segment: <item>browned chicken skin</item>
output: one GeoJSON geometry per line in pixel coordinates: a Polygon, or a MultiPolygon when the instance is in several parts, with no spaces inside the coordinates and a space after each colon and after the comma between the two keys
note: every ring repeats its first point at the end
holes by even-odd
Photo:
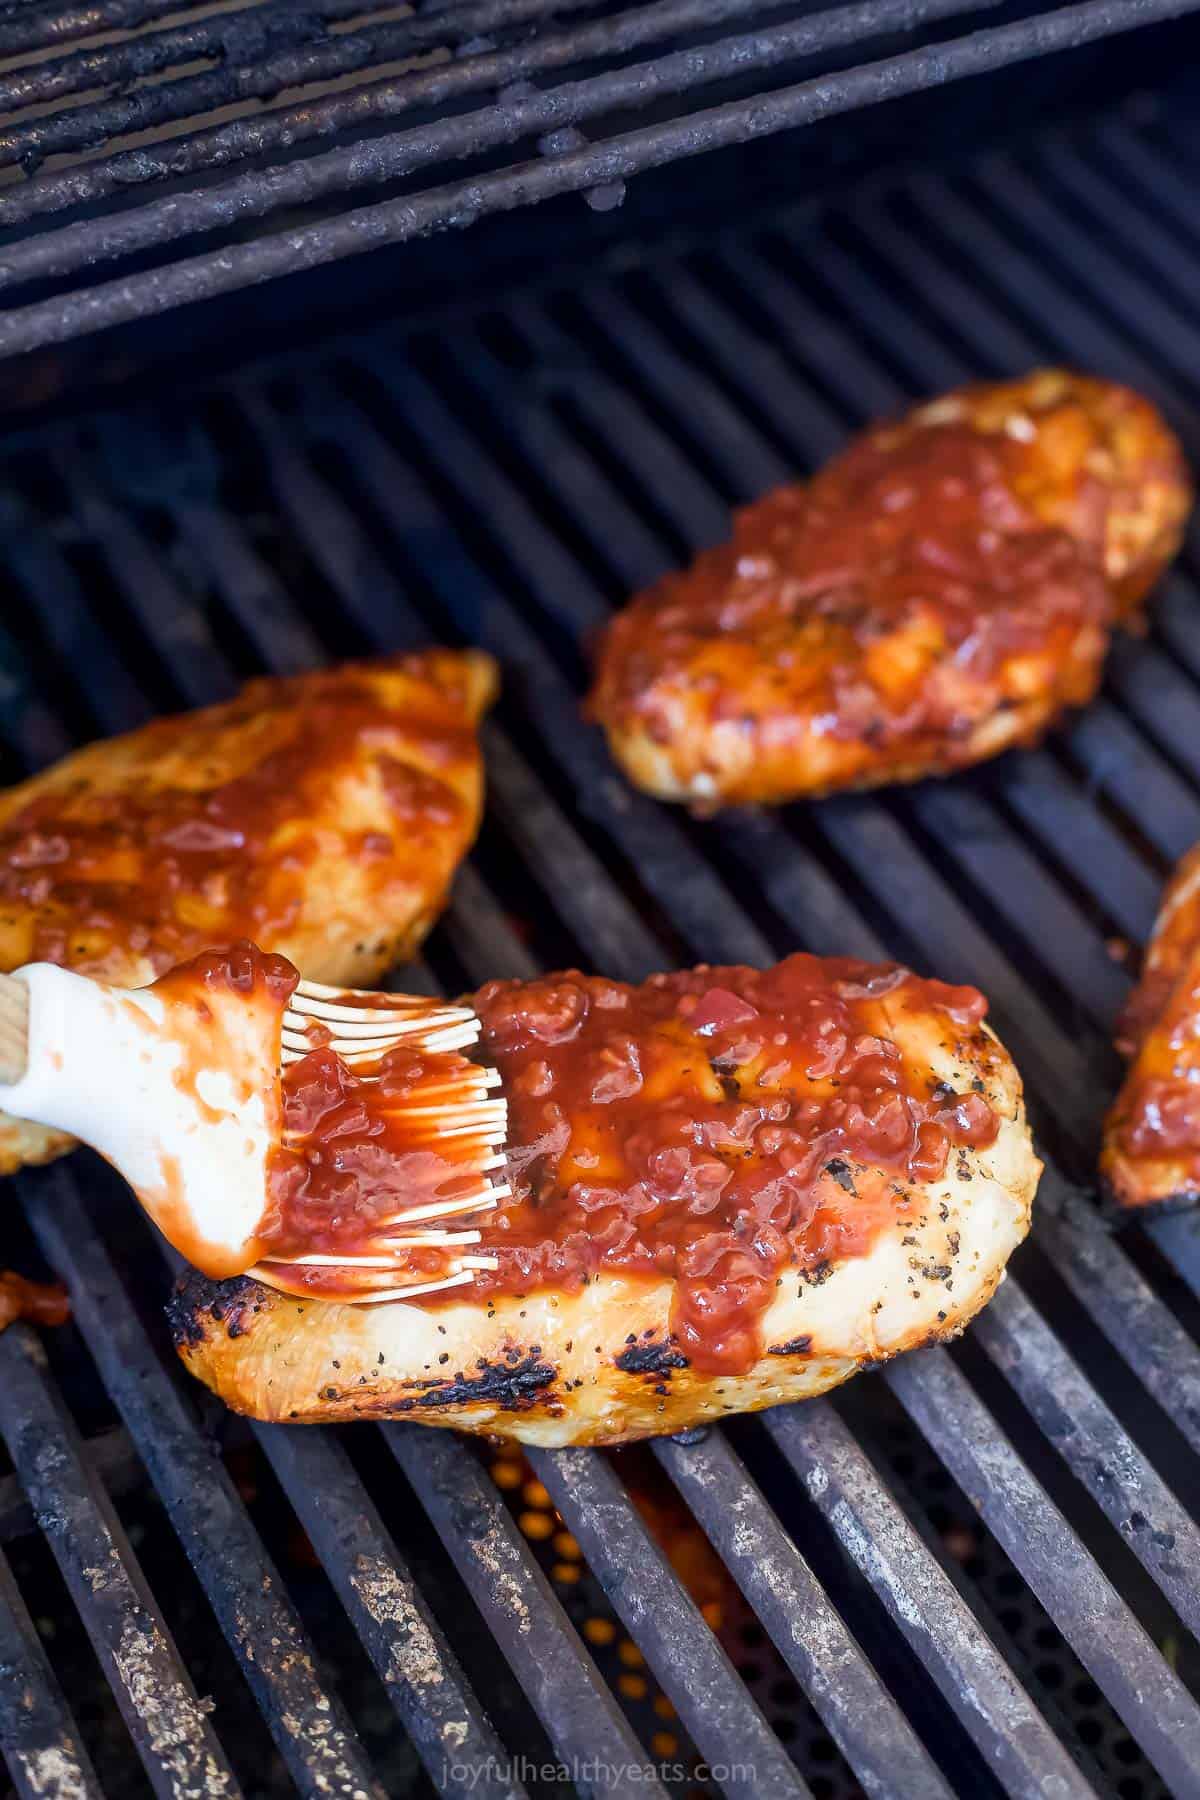
{"type": "Polygon", "coordinates": [[[810,482],[776,490],[736,515],[732,538],[635,599],[610,625],[601,643],[590,707],[629,779],[655,795],[708,808],[725,803],[765,803],[947,772],[1038,737],[1065,708],[1085,703],[1096,690],[1111,626],[1131,618],[1180,542],[1192,494],[1178,443],[1150,403],[1114,383],[1047,369],[1016,382],[962,389],[864,433],[810,482]]]}
{"type": "MultiPolygon", "coordinates": [[[[125,736],[91,745],[0,796],[0,970],[35,960],[53,961],[121,986],[140,986],[204,948],[246,938],[287,955],[305,978],[365,986],[417,946],[440,909],[456,866],[474,838],[482,808],[483,772],[475,725],[496,691],[496,668],[481,652],[430,651],[285,678],[256,680],[228,703],[152,723],[125,736]]],[[[65,1135],[0,1115],[0,1173],[59,1154],[72,1143],[65,1135]]]]}
{"type": "Polygon", "coordinates": [[[1117,1047],[1131,1060],[1126,1080],[1107,1117],[1101,1160],[1102,1181],[1110,1198],[1123,1209],[1194,1202],[1200,1195],[1200,849],[1199,845],[1183,858],[1169,882],[1138,987],[1125,1008],[1118,1030],[1117,1047]]]}

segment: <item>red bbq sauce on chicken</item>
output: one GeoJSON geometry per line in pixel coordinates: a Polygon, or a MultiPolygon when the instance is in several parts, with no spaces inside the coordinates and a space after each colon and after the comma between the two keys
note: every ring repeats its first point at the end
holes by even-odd
{"type": "MultiPolygon", "coordinates": [[[[251,683],[233,702],[195,714],[155,721],[118,747],[134,741],[125,782],[94,778],[86,770],[42,788],[0,822],[0,900],[32,908],[27,960],[45,960],[100,974],[114,946],[142,955],[161,973],[210,945],[244,937],[278,943],[300,916],[313,863],[330,845],[332,825],[317,830],[310,821],[331,818],[330,796],[356,754],[370,759],[386,797],[394,830],[337,830],[337,854],[358,863],[381,892],[414,855],[414,844],[462,822],[465,802],[441,775],[474,756],[473,732],[453,715],[453,696],[431,688],[394,707],[372,686],[369,671],[349,667],[251,683]],[[391,753],[411,746],[425,769],[391,753]]],[[[414,677],[420,676],[420,657],[411,660],[414,677]]]]}
{"type": "Polygon", "coordinates": [[[1200,1192],[1200,1041],[1195,1024],[1200,1014],[1200,859],[1194,850],[1183,859],[1169,883],[1141,978],[1126,1004],[1117,1029],[1116,1047],[1131,1060],[1128,1075],[1107,1117],[1100,1167],[1106,1186],[1119,1205],[1129,1207],[1187,1198],[1200,1192]]]}
{"type": "MultiPolygon", "coordinates": [[[[1113,609],[1098,555],[1066,530],[1045,523],[1020,495],[1025,446],[999,433],[982,434],[963,422],[915,429],[881,429],[865,435],[808,483],[784,486],[737,513],[730,541],[702,552],[687,570],[667,576],[617,615],[603,638],[590,713],[610,724],[636,714],[654,739],[668,743],[677,727],[677,678],[697,681],[710,723],[738,720],[741,684],[721,679],[720,646],[747,644],[778,665],[778,707],[772,715],[772,743],[813,730],[838,740],[868,739],[874,760],[890,745],[907,755],[923,734],[966,729],[958,713],[964,680],[991,681],[1012,658],[1070,648],[1082,630],[1098,631],[1113,609]],[[871,663],[871,647],[906,630],[915,634],[878,669],[871,663]]],[[[1097,634],[1094,655],[1074,680],[1085,680],[1103,643],[1097,634]]]]}
{"type": "MultiPolygon", "coordinates": [[[[433,1127],[415,1110],[423,1104],[422,1086],[452,1080],[467,1064],[456,1054],[394,1049],[366,1069],[355,1071],[328,1046],[313,1051],[282,1072],[283,1142],[271,1157],[268,1170],[269,1210],[259,1235],[272,1262],[306,1254],[354,1254],[394,1215],[425,1204],[454,1203],[474,1194],[481,1183],[456,1162],[453,1139],[434,1148],[433,1127]]],[[[396,1286],[444,1274],[451,1257],[444,1248],[405,1248],[396,1254],[396,1286]]],[[[317,1265],[300,1277],[311,1292],[331,1297],[345,1289],[337,1268],[317,1265]]],[[[425,1229],[435,1231],[457,1221],[433,1219],[425,1229]]],[[[405,1235],[421,1232],[420,1222],[407,1227],[405,1235]]]]}
{"type": "Polygon", "coordinates": [[[576,1289],[603,1270],[676,1281],[672,1326],[679,1348],[698,1369],[736,1371],[759,1355],[758,1322],[786,1270],[814,1278],[833,1260],[868,1252],[879,1229],[913,1205],[908,1186],[941,1178],[952,1149],[990,1145],[1000,1124],[980,1092],[955,1093],[903,1062],[890,1023],[908,1008],[941,1014],[948,1045],[976,1037],[987,1005],[978,991],[920,979],[901,969],[797,954],[772,969],[714,968],[657,976],[637,988],[573,972],[524,983],[492,983],[474,998],[483,1026],[481,1053],[499,1068],[509,1105],[507,1176],[513,1194],[483,1226],[483,1245],[499,1267],[478,1274],[471,1292],[521,1294],[544,1287],[576,1289]]]}
{"type": "MultiPolygon", "coordinates": [[[[510,1191],[493,1212],[453,1221],[479,1229],[478,1251],[496,1264],[472,1272],[471,1296],[577,1289],[603,1271],[676,1282],[672,1328],[678,1348],[698,1369],[736,1371],[757,1359],[759,1321],[786,1270],[814,1280],[833,1261],[868,1252],[879,1230],[918,1204],[909,1187],[941,1178],[952,1150],[990,1145],[1000,1123],[980,1091],[957,1092],[905,1062],[894,1036],[906,1010],[942,1018],[948,1048],[977,1038],[987,1004],[976,990],[920,979],[902,968],[796,955],[771,969],[707,968],[653,977],[639,988],[575,972],[486,986],[473,999],[483,1030],[478,1054],[499,1070],[510,1110],[505,1173],[510,1191]]],[[[394,1050],[367,1068],[351,1068],[327,1045],[283,1071],[281,1145],[269,1161],[269,1208],[260,1232],[266,1257],[317,1298],[345,1296],[337,1266],[300,1267],[292,1259],[311,1253],[352,1256],[397,1214],[433,1200],[452,1203],[478,1188],[478,1178],[455,1167],[453,1140],[436,1141],[417,1109],[421,1087],[467,1066],[460,1057],[394,1050]]],[[[444,1276],[455,1252],[433,1245],[397,1254],[396,1286],[444,1276]]],[[[267,971],[285,1004],[296,979],[289,963],[254,952],[256,979],[267,971]]],[[[418,1297],[415,1303],[439,1305],[459,1292],[418,1297]]],[[[216,956],[208,978],[226,979],[216,956]]]]}

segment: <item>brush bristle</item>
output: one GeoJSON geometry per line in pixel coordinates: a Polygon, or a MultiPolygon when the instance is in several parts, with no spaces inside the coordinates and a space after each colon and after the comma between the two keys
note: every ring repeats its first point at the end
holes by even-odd
{"type": "MultiPolygon", "coordinates": [[[[354,995],[302,985],[284,1019],[283,1058],[287,1068],[316,1050],[333,1051],[359,1082],[386,1083],[373,1105],[388,1119],[390,1138],[402,1137],[403,1152],[424,1151],[436,1158],[424,1190],[414,1188],[412,1204],[377,1219],[340,1254],[288,1248],[288,1254],[263,1259],[250,1273],[279,1291],[311,1298],[375,1305],[467,1285],[479,1271],[495,1269],[497,1259],[472,1248],[482,1240],[478,1225],[511,1191],[506,1183],[492,1179],[505,1163],[507,1108],[497,1071],[469,1061],[461,1052],[477,1039],[480,1023],[467,1009],[385,995],[354,995]]],[[[285,1143],[303,1153],[305,1137],[285,1134],[285,1143]]]]}

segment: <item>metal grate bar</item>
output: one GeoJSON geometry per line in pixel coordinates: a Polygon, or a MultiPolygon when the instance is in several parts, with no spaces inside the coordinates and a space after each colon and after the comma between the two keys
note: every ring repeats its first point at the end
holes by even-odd
{"type": "Polygon", "coordinates": [[[6,320],[0,351],[12,354],[145,316],[426,233],[560,194],[594,188],[708,149],[737,144],[945,82],[1090,43],[1132,26],[1175,17],[1194,8],[1198,0],[1081,0],[1056,11],[966,35],[931,52],[927,47],[866,63],[855,68],[619,135],[554,157],[369,206],[204,255],[13,310],[6,320]]]}
{"type": "Polygon", "coordinates": [[[1154,1293],[1146,1279],[1098,1225],[1093,1202],[1064,1188],[1049,1169],[1040,1184],[1037,1238],[1058,1273],[1112,1345],[1127,1362],[1194,1450],[1200,1453],[1200,1353],[1192,1339],[1154,1293]]]}
{"type": "Polygon", "coordinates": [[[102,733],[129,729],[151,717],[150,705],[130,677],[78,579],[57,543],[42,529],[16,496],[8,493],[0,501],[0,528],[3,532],[6,557],[18,583],[44,600],[39,612],[48,646],[66,675],[86,669],[88,705],[102,733]]]}
{"type": "MultiPolygon", "coordinates": [[[[240,62],[234,57],[213,70],[146,87],[39,118],[12,121],[0,134],[0,165],[36,166],[45,157],[92,149],[115,137],[146,131],[254,98],[270,98],[283,91],[324,79],[335,79],[378,62],[396,61],[423,49],[438,49],[475,38],[476,34],[596,4],[594,0],[480,0],[479,4],[327,39],[319,23],[303,12],[290,19],[290,8],[281,8],[278,19],[271,8],[253,9],[240,62]],[[257,19],[258,42],[252,37],[257,19]]],[[[386,2],[373,0],[358,12],[386,2]]]]}
{"type": "Polygon", "coordinates": [[[976,1506],[987,1524],[1176,1795],[1200,1794],[1200,1772],[1193,1749],[1200,1740],[1200,1709],[1070,1527],[944,1350],[936,1349],[890,1364],[883,1377],[976,1506]]]}
{"type": "MultiPolygon", "coordinates": [[[[1075,280],[1103,295],[1103,307],[1117,319],[1119,334],[1137,330],[1145,342],[1154,344],[1154,359],[1181,375],[1191,389],[1200,334],[1160,284],[1147,281],[1110,253],[1092,235],[1081,229],[1065,211],[1038,192],[1008,159],[990,158],[980,163],[972,175],[981,192],[998,206],[1002,215],[1017,213],[1030,239],[1049,245],[1051,234],[1058,233],[1052,253],[1056,260],[1069,255],[1075,280]]],[[[1130,237],[1121,216],[1121,202],[1116,200],[1111,225],[1135,251],[1143,236],[1156,234],[1148,220],[1145,229],[1130,237]]],[[[1183,403],[1175,392],[1175,411],[1194,435],[1198,417],[1191,402],[1183,403]]],[[[1170,373],[1156,373],[1156,385],[1170,392],[1170,373]]],[[[1048,153],[1047,168],[1057,176],[1059,164],[1048,153]]],[[[1126,343],[1124,360],[1132,358],[1126,343]]]]}
{"type": "Polygon", "coordinates": [[[1128,641],[1115,643],[1110,653],[1106,674],[1109,686],[1146,735],[1170,756],[1191,780],[1200,779],[1200,753],[1193,744],[1187,725],[1194,705],[1193,689],[1186,676],[1150,643],[1137,649],[1128,641]]]}
{"type": "Polygon", "coordinates": [[[328,1800],[352,1800],[375,1791],[368,1758],[336,1697],[317,1674],[317,1656],[274,1565],[264,1549],[231,1480],[196,1423],[177,1374],[163,1366],[81,1201],[75,1176],[61,1167],[20,1180],[21,1203],[47,1259],[69,1284],[74,1318],[159,1494],[300,1793],[328,1800]],[[323,1732],[312,1733],[309,1722],[319,1715],[323,1732]]]}
{"type": "Polygon", "coordinates": [[[17,1324],[0,1336],[0,1431],[85,1626],[154,1790],[166,1800],[185,1800],[192,1795],[236,1796],[240,1791],[232,1770],[210,1726],[106,1493],[85,1461],[75,1426],[46,1372],[46,1354],[33,1331],[17,1324]]]}
{"type": "MultiPolygon", "coordinates": [[[[784,62],[858,41],[884,29],[902,30],[1001,0],[862,0],[857,4],[662,56],[656,60],[549,89],[504,97],[496,105],[273,167],[268,178],[258,169],[219,184],[151,201],[98,222],[90,218],[11,246],[0,263],[0,287],[68,275],[80,269],[288,207],[302,206],[356,188],[388,182],[422,168],[484,151],[753,70],[765,72],[784,62]]],[[[493,89],[583,56],[604,57],[626,46],[617,37],[649,42],[678,29],[675,4],[667,14],[633,20],[641,29],[617,34],[611,21],[501,55],[465,59],[450,69],[403,78],[384,86],[388,117],[414,104],[440,104],[462,92],[493,89]]],[[[724,0],[722,10],[732,17],[764,10],[764,0],[724,0]]],[[[346,114],[349,103],[341,96],[325,101],[325,113],[346,114]]],[[[698,0],[690,0],[685,25],[703,24],[698,0]]],[[[72,204],[79,203],[83,172],[72,177],[72,204]]],[[[279,132],[289,149],[296,135],[284,125],[279,132]]],[[[309,108],[301,115],[311,135],[315,122],[309,108]]],[[[0,226],[6,222],[4,201],[0,197],[0,226]]]]}
{"type": "MultiPolygon", "coordinates": [[[[0,224],[7,226],[130,190],[130,186],[229,165],[251,155],[258,157],[374,120],[394,117],[419,105],[431,107],[480,90],[498,91],[513,82],[593,56],[630,50],[675,30],[771,11],[769,0],[656,0],[651,4],[567,33],[543,33],[530,43],[499,51],[459,49],[458,60],[357,87],[350,101],[343,95],[327,96],[188,134],[165,147],[151,146],[119,152],[86,165],[36,176],[20,190],[0,195],[0,224]]],[[[360,42],[364,63],[382,61],[389,42],[383,30],[360,42]]],[[[310,80],[318,73],[313,56],[308,72],[310,80]]]]}
{"type": "Polygon", "coordinates": [[[138,626],[171,671],[172,680],[188,704],[200,705],[230,698],[239,685],[231,667],[213,644],[201,609],[186,597],[120,510],[105,498],[82,462],[73,457],[59,458],[59,470],[70,485],[81,526],[96,543],[138,626]]]}
{"type": "Polygon", "coordinates": [[[784,1530],[740,1458],[720,1433],[709,1431],[699,1444],[658,1439],[653,1449],[852,1766],[868,1795],[908,1794],[947,1798],[951,1791],[826,1596],[808,1564],[784,1530]]]}
{"type": "Polygon", "coordinates": [[[1185,581],[1173,575],[1168,577],[1155,597],[1152,628],[1157,636],[1194,679],[1200,675],[1200,653],[1189,638],[1188,625],[1194,614],[1196,589],[1194,580],[1185,581]]]}
{"type": "Polygon", "coordinates": [[[296,674],[326,661],[319,640],[299,616],[274,571],[255,555],[214,499],[190,497],[170,503],[171,514],[193,566],[218,590],[239,626],[265,666],[282,675],[296,674]]]}
{"type": "Polygon", "coordinates": [[[582,1770],[591,1764],[605,1767],[611,1786],[595,1777],[595,1791],[631,1799],[636,1793],[663,1794],[658,1777],[646,1777],[646,1757],[493,1484],[465,1445],[447,1433],[401,1424],[384,1425],[384,1438],[449,1550],[468,1588],[564,1761],[582,1770]]]}
{"type": "MultiPolygon", "coordinates": [[[[144,1479],[141,1463],[123,1426],[113,1426],[88,1437],[83,1446],[88,1464],[97,1472],[110,1495],[116,1496],[134,1490],[144,1479]]],[[[36,1519],[16,1475],[10,1474],[0,1478],[0,1543],[37,1530],[36,1519]]]]}
{"type": "MultiPolygon", "coordinates": [[[[1106,170],[1111,170],[1147,204],[1183,233],[1186,241],[1195,242],[1195,223],[1189,199],[1190,185],[1168,158],[1145,142],[1118,120],[1106,124],[1093,135],[1092,154],[1101,156],[1106,170]]],[[[1181,278],[1187,280],[1183,270],[1177,266],[1171,283],[1176,289],[1181,278]]]]}
{"type": "Polygon", "coordinates": [[[478,985],[489,979],[531,980],[540,972],[538,964],[516,937],[511,922],[499,902],[468,864],[460,869],[445,920],[447,936],[459,964],[471,982],[478,985]]]}
{"type": "MultiPolygon", "coordinates": [[[[1128,977],[1114,962],[1090,915],[1061,886],[1025,842],[1001,822],[998,810],[978,793],[965,789],[932,785],[927,793],[915,793],[901,804],[901,811],[912,815],[938,845],[948,864],[957,864],[978,889],[989,894],[1008,928],[1024,941],[1030,954],[1044,955],[1047,929],[1055,933],[1055,973],[1082,1009],[1102,1028],[1110,1027],[1128,992],[1128,977]]],[[[1059,817],[1069,821],[1075,809],[1086,810],[1081,798],[1074,794],[1059,817]]]]}
{"type": "Polygon", "coordinates": [[[639,981],[663,968],[664,949],[622,899],[617,885],[548,797],[528,764],[499,732],[488,726],[483,733],[489,785],[497,820],[563,918],[574,923],[589,921],[588,944],[597,969],[621,969],[626,979],[639,981]]]}
{"type": "MultiPolygon", "coordinates": [[[[1144,281],[1138,284],[1157,295],[1170,318],[1170,342],[1177,341],[1183,354],[1195,349],[1197,333],[1186,313],[1181,308],[1179,255],[1172,242],[1163,235],[1161,222],[1156,222],[1107,175],[1089,166],[1072,145],[1048,145],[1044,164],[1054,181],[1080,208],[1086,218],[1094,219],[1097,213],[1109,218],[1122,243],[1134,249],[1156,281],[1152,289],[1144,281]]],[[[1194,378],[1194,361],[1188,367],[1189,380],[1194,378]]],[[[1007,177],[1008,164],[999,165],[1007,177]]],[[[1147,320],[1153,331],[1155,319],[1147,320]]],[[[1187,646],[1194,656],[1194,646],[1187,646]]]]}
{"type": "Polygon", "coordinates": [[[0,1549],[0,1744],[19,1800],[45,1800],[55,1793],[71,1800],[102,1800],[102,1790],[4,1553],[0,1549]]]}
{"type": "Polygon", "coordinates": [[[729,1659],[680,1580],[662,1556],[609,1463],[592,1450],[567,1450],[554,1453],[531,1449],[529,1457],[607,1595],[709,1764],[724,1768],[721,1786],[726,1795],[753,1800],[762,1793],[811,1800],[811,1792],[744,1688],[729,1659]]]}
{"type": "MultiPolygon", "coordinates": [[[[465,553],[453,532],[398,458],[383,458],[371,432],[355,444],[356,474],[367,479],[402,543],[427,545],[430,553],[423,574],[449,616],[471,640],[500,656],[521,690],[524,709],[581,795],[586,793],[588,814],[623,843],[630,866],[653,879],[655,895],[683,931],[701,938],[705,920],[729,902],[727,892],[710,868],[693,851],[683,830],[651,803],[621,789],[594,734],[580,732],[577,702],[563,689],[544,641],[465,553]]],[[[345,606],[370,632],[372,617],[385,629],[399,598],[396,581],[376,558],[368,559],[375,579],[368,590],[356,579],[355,535],[347,508],[335,505],[328,487],[302,466],[277,423],[268,427],[261,407],[246,410],[271,454],[270,471],[281,505],[298,537],[337,590],[345,606]]],[[[769,948],[757,930],[747,926],[732,949],[732,959],[747,962],[769,960],[769,948]]],[[[321,427],[332,435],[338,424],[337,415],[325,415],[321,427]]]]}
{"type": "Polygon", "coordinates": [[[1063,1795],[1082,1796],[1094,1792],[1088,1780],[1065,1751],[980,1624],[828,1401],[818,1399],[804,1404],[774,1409],[765,1414],[762,1422],[848,1554],[853,1559],[1010,1793],[1023,1794],[1057,1782],[1063,1795]]]}
{"type": "Polygon", "coordinates": [[[82,91],[123,84],[153,76],[175,65],[206,57],[219,57],[230,62],[252,58],[272,44],[287,45],[306,41],[323,28],[324,22],[384,8],[391,0],[306,0],[303,11],[293,4],[278,5],[269,13],[255,5],[130,39],[19,66],[0,75],[0,110],[7,114],[31,105],[45,105],[82,91]]]}
{"type": "Polygon", "coordinates": [[[1200,1530],[1136,1446],[1016,1283],[1005,1282],[974,1326],[974,1336],[1020,1396],[1042,1430],[1172,1602],[1181,1618],[1195,1634],[1200,1618],[1200,1598],[1193,1573],[1200,1565],[1200,1530]]]}
{"type": "Polygon", "coordinates": [[[1071,780],[1050,751],[1032,750],[1006,770],[996,784],[1000,796],[1026,830],[1036,837],[1041,853],[1059,863],[1062,859],[1065,821],[1072,858],[1089,867],[1091,893],[1118,930],[1140,942],[1148,935],[1157,913],[1162,888],[1156,877],[1131,849],[1127,841],[1097,808],[1088,793],[1071,780]]]}
{"type": "Polygon", "coordinates": [[[178,14],[203,0],[102,0],[102,5],[86,1],[57,10],[56,6],[27,4],[25,0],[13,0],[0,15],[0,56],[6,57],[59,45],[106,31],[130,29],[170,14],[178,14]]]}
{"type": "Polygon", "coordinates": [[[254,1430],[374,1664],[397,1713],[438,1791],[459,1800],[474,1792],[499,1800],[522,1800],[525,1788],[505,1772],[508,1760],[502,1744],[470,1688],[454,1654],[428,1608],[340,1443],[327,1431],[261,1425],[254,1430]]]}

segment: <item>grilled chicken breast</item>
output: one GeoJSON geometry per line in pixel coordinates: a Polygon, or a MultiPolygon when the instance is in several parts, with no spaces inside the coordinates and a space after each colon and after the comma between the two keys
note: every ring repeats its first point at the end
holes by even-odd
{"type": "Polygon", "coordinates": [[[600,644],[590,709],[631,781],[657,796],[709,809],[724,803],[766,803],[948,772],[1039,736],[1062,711],[1093,696],[1113,623],[1130,619],[1179,544],[1192,495],[1180,447],[1154,407],[1125,387],[1048,369],[1013,383],[966,388],[866,432],[811,481],[773,492],[736,515],[732,538],[635,599],[612,621],[600,644]]]}
{"type": "MultiPolygon", "coordinates": [[[[992,1293],[1027,1226],[1038,1174],[1015,1067],[984,1022],[983,996],[889,967],[795,955],[773,969],[715,968],[655,977],[638,989],[576,973],[486,987],[474,1000],[483,1024],[482,1054],[500,1070],[509,1104],[508,1198],[476,1221],[495,1269],[481,1270],[470,1288],[362,1307],[319,1298],[323,1270],[312,1269],[313,1299],[282,1295],[245,1278],[216,1283],[189,1275],[170,1307],[177,1345],[188,1367],[236,1409],[262,1419],[304,1421],[399,1417],[548,1445],[613,1443],[681,1429],[711,1417],[817,1394],[896,1352],[956,1335],[992,1293]]],[[[347,1187],[347,1217],[361,1197],[347,1187]]]]}
{"type": "Polygon", "coordinates": [[[1170,881],[1146,956],[1141,980],[1127,1004],[1118,1027],[1117,1048],[1131,1060],[1126,1080],[1106,1120],[1100,1167],[1106,1195],[1122,1209],[1189,1204],[1200,1198],[1200,849],[1198,845],[1181,860],[1170,881]]]}
{"type": "MultiPolygon", "coordinates": [[[[140,986],[205,947],[245,938],[286,954],[306,978],[364,986],[418,945],[444,901],[453,872],[475,836],[482,807],[483,775],[475,725],[496,691],[495,665],[480,652],[431,651],[285,678],[256,680],[231,702],[152,723],[125,736],[91,745],[0,796],[0,969],[45,959],[122,986],[140,986]]],[[[0,1173],[59,1154],[73,1142],[66,1135],[0,1115],[0,1173]]]]}

